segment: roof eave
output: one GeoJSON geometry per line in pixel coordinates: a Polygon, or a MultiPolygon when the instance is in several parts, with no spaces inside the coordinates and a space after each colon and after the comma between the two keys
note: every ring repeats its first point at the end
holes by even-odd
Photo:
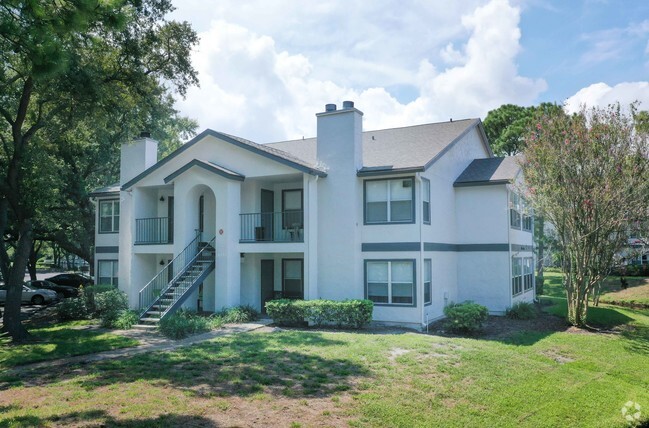
{"type": "Polygon", "coordinates": [[[459,182],[455,182],[452,187],[472,187],[481,186],[498,185],[509,184],[513,181],[509,179],[504,179],[500,180],[479,181],[459,182]]]}
{"type": "Polygon", "coordinates": [[[425,166],[419,166],[415,167],[398,168],[390,169],[374,169],[364,170],[362,169],[357,171],[357,176],[360,177],[381,176],[386,175],[394,175],[411,173],[422,172],[425,170],[425,166]]]}

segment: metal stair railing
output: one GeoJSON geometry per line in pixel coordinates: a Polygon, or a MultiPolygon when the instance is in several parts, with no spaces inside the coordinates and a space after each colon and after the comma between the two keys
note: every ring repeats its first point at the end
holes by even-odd
{"type": "Polygon", "coordinates": [[[212,254],[210,258],[202,259],[206,251],[215,251],[214,242],[215,244],[215,237],[200,250],[177,276],[169,283],[167,288],[161,292],[160,297],[166,296],[170,293],[172,294],[171,303],[162,310],[159,311],[159,316],[161,320],[176,304],[184,295],[194,288],[197,282],[202,282],[211,271],[208,267],[213,266],[215,262],[214,258],[215,254],[212,254]],[[183,287],[178,286],[178,283],[185,274],[198,263],[205,263],[198,272],[193,272],[183,281],[188,285],[183,287]]]}
{"type": "Polygon", "coordinates": [[[198,254],[198,250],[201,237],[201,233],[198,231],[196,237],[168,264],[139,291],[139,302],[140,316],[144,315],[151,307],[162,293],[177,277],[177,276],[187,268],[189,262],[198,254]],[[169,282],[169,276],[173,278],[169,282]]]}

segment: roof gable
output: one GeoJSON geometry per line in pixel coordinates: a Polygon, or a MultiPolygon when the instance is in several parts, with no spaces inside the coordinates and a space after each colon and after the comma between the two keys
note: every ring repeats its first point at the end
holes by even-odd
{"type": "Polygon", "coordinates": [[[245,176],[226,168],[211,162],[197,159],[194,159],[183,166],[166,177],[164,179],[165,184],[170,182],[191,168],[195,166],[221,176],[225,178],[237,181],[244,181],[245,176]]]}
{"type": "Polygon", "coordinates": [[[207,129],[164,158],[123,185],[121,189],[126,190],[153,172],[157,170],[182,153],[186,151],[199,142],[210,136],[243,149],[306,173],[323,177],[326,176],[326,172],[322,171],[311,164],[279,149],[271,147],[267,147],[242,138],[223,133],[217,132],[210,129],[207,129]]]}

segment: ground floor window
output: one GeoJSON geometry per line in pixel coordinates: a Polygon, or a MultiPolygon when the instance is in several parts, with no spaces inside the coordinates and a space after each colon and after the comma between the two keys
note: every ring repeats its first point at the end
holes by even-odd
{"type": "Polygon", "coordinates": [[[303,259],[282,259],[282,293],[284,298],[300,299],[304,299],[303,286],[303,259]]]}
{"type": "Polygon", "coordinates": [[[118,260],[99,260],[98,263],[98,280],[97,284],[118,286],[118,260]]]}
{"type": "Polygon", "coordinates": [[[425,259],[424,262],[423,285],[424,287],[424,304],[432,304],[432,259],[425,259]]]}
{"type": "Polygon", "coordinates": [[[524,277],[523,282],[525,291],[531,290],[533,287],[533,275],[534,271],[533,264],[533,257],[523,258],[523,275],[524,277]]]}
{"type": "Polygon", "coordinates": [[[522,293],[522,284],[523,280],[522,276],[522,258],[518,257],[512,257],[512,295],[517,295],[522,293]]]}
{"type": "Polygon", "coordinates": [[[415,300],[414,296],[415,284],[415,260],[366,260],[366,298],[380,304],[409,305],[414,305],[415,300]]]}

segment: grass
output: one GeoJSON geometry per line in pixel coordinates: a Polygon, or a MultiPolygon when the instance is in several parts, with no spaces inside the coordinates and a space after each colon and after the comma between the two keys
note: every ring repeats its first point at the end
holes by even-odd
{"type": "MultiPolygon", "coordinates": [[[[649,307],[649,278],[645,277],[625,277],[628,283],[628,289],[622,290],[619,276],[610,276],[603,282],[602,287],[600,302],[633,307],[649,307]]],[[[544,294],[553,297],[565,297],[565,292],[561,284],[562,278],[560,272],[554,271],[547,271],[543,274],[545,279],[544,286],[544,294]]]]}
{"type": "Polygon", "coordinates": [[[30,329],[30,333],[37,341],[24,344],[16,345],[11,344],[6,339],[0,342],[0,370],[31,363],[105,351],[120,348],[136,346],[138,342],[136,340],[112,334],[106,331],[90,330],[83,330],[83,326],[88,325],[89,321],[72,321],[49,326],[43,326],[30,329]]]}
{"type": "MultiPolygon", "coordinates": [[[[620,334],[604,334],[570,330],[515,332],[496,340],[483,338],[453,338],[411,333],[389,334],[301,331],[260,332],[223,337],[192,347],[70,367],[60,371],[0,378],[0,426],[46,425],[171,426],[220,426],[264,424],[278,426],[422,427],[427,426],[463,427],[468,426],[531,427],[559,426],[624,427],[620,409],[630,399],[649,409],[649,311],[603,307],[593,315],[596,322],[619,328],[620,334]]],[[[548,310],[560,315],[566,303],[556,296],[548,310]]]]}

